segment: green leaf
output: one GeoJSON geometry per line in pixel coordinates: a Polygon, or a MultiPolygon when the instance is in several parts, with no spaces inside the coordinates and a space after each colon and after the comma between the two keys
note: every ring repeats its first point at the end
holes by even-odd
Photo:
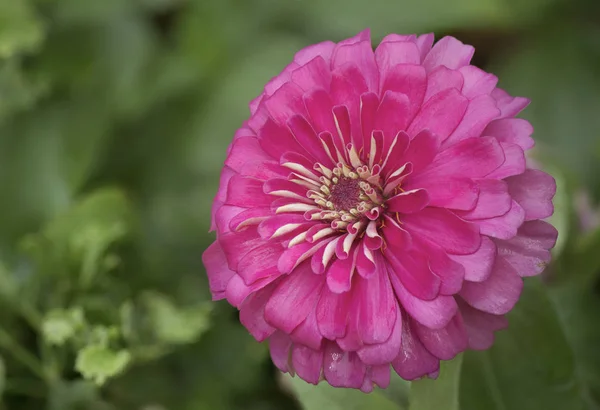
{"type": "Polygon", "coordinates": [[[525,287],[521,299],[509,316],[509,329],[496,333],[496,340],[493,347],[487,351],[477,352],[470,351],[465,353],[460,388],[461,410],[518,410],[533,409],[556,410],[577,410],[584,409],[584,388],[577,372],[575,360],[572,349],[566,337],[554,307],[539,279],[531,278],[525,281],[525,287]]]}
{"type": "Polygon", "coordinates": [[[124,350],[115,351],[104,345],[88,345],[79,351],[76,358],[75,369],[82,374],[85,379],[91,380],[100,386],[105,383],[107,379],[118,375],[124,371],[130,362],[131,358],[130,351],[124,350]]]}
{"type": "Polygon", "coordinates": [[[291,377],[288,375],[283,375],[282,377],[286,385],[290,385],[301,404],[304,410],[321,410],[325,409],[332,410],[401,410],[406,408],[399,404],[393,402],[383,394],[381,390],[376,390],[369,394],[354,389],[334,388],[325,382],[321,382],[316,386],[307,383],[298,377],[291,377]]]}
{"type": "Polygon", "coordinates": [[[34,78],[23,70],[20,59],[12,58],[0,63],[0,122],[14,114],[32,107],[39,98],[46,94],[49,87],[46,81],[34,78]]]}
{"type": "Polygon", "coordinates": [[[442,361],[441,364],[439,377],[435,380],[427,378],[412,382],[410,392],[410,405],[409,410],[436,410],[440,409],[449,410],[459,410],[459,389],[460,385],[461,369],[463,357],[461,355],[451,361],[442,361]]]}
{"type": "Polygon", "coordinates": [[[5,389],[6,383],[6,369],[4,361],[1,355],[0,357],[0,404],[2,401],[2,397],[5,389]]]}
{"type": "Polygon", "coordinates": [[[193,342],[198,339],[200,335],[206,331],[210,325],[209,317],[213,306],[212,303],[186,308],[177,308],[166,296],[153,292],[149,292],[144,295],[144,301],[148,310],[149,317],[155,334],[158,340],[164,343],[171,344],[180,344],[193,342]]]}
{"type": "Polygon", "coordinates": [[[42,333],[47,342],[52,345],[62,345],[66,342],[71,339],[82,329],[85,324],[84,314],[82,308],[74,308],[69,310],[65,310],[59,309],[48,312],[42,322],[42,333]]]}
{"type": "Polygon", "coordinates": [[[43,39],[44,31],[41,22],[35,13],[33,8],[28,0],[0,0],[0,58],[6,58],[23,51],[30,51],[38,47],[43,39]]]}

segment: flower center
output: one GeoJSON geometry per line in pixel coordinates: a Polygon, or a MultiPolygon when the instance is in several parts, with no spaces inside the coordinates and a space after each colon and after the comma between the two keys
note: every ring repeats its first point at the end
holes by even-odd
{"type": "Polygon", "coordinates": [[[333,203],[333,206],[336,211],[348,210],[357,207],[361,200],[361,188],[358,180],[346,177],[340,177],[337,183],[333,184],[330,190],[329,200],[333,203]]]}

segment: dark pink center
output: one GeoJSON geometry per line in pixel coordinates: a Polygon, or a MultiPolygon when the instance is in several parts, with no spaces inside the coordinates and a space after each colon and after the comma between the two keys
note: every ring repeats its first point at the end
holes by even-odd
{"type": "Polygon", "coordinates": [[[345,177],[341,177],[337,183],[332,188],[329,200],[333,203],[334,209],[338,211],[345,210],[347,211],[357,206],[361,201],[360,197],[361,191],[358,180],[345,177]]]}

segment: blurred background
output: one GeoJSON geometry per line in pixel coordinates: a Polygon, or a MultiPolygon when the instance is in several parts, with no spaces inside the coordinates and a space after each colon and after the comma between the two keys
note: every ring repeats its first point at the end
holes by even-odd
{"type": "Polygon", "coordinates": [[[437,38],[449,33],[477,47],[474,63],[500,76],[500,87],[534,101],[524,114],[536,127],[535,161],[554,175],[559,185],[553,222],[561,233],[554,260],[543,281],[529,279],[522,300],[510,317],[510,329],[500,335],[491,351],[465,354],[455,382],[435,385],[444,392],[438,406],[418,408],[455,409],[446,398],[459,396],[461,410],[600,409],[600,223],[596,204],[600,194],[600,2],[594,0],[89,0],[0,0],[0,408],[11,410],[146,410],[407,409],[407,385],[396,379],[389,390],[365,395],[280,379],[270,362],[266,345],[257,344],[238,322],[237,313],[224,302],[211,304],[200,254],[214,239],[208,232],[210,210],[226,148],[236,129],[249,115],[247,104],[301,47],[324,40],[340,41],[370,26],[376,43],[387,33],[436,32],[437,38]]]}

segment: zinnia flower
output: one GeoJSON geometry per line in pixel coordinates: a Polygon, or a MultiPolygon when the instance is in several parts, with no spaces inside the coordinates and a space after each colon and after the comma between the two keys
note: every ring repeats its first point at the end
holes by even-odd
{"type": "Polygon", "coordinates": [[[258,341],[268,340],[273,363],[280,369],[315,384],[324,379],[333,386],[373,390],[373,385],[388,386],[391,367],[405,380],[437,375],[440,360],[449,360],[466,349],[487,349],[493,344],[494,332],[508,325],[503,315],[511,310],[520,296],[524,277],[540,274],[548,262],[558,232],[542,219],[553,214],[554,179],[544,172],[526,168],[524,151],[533,147],[531,124],[515,117],[528,103],[527,99],[510,96],[496,86],[497,78],[469,64],[474,48],[448,36],[435,43],[433,35],[388,35],[374,52],[368,30],[339,43],[326,42],[304,48],[250,105],[251,116],[234,137],[229,148],[213,210],[213,225],[218,237],[203,255],[213,297],[226,300],[240,310],[240,321],[258,341]]]}

